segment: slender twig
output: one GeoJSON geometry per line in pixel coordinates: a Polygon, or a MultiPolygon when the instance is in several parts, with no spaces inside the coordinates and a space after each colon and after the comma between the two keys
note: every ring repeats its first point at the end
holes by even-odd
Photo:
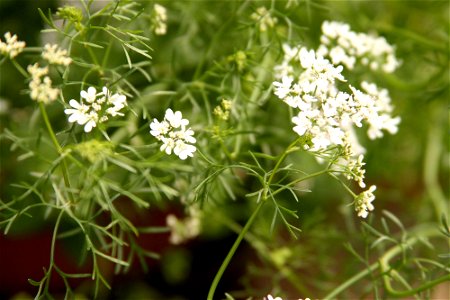
{"type": "Polygon", "coordinates": [[[266,201],[260,201],[254,211],[237,238],[232,247],[228,253],[216,275],[215,276],[208,293],[207,300],[213,300],[215,291],[219,283],[222,276],[231,260],[240,244],[245,235],[255,220],[261,208],[266,201]]]}
{"type": "MultiPolygon", "coordinates": [[[[45,107],[43,103],[39,103],[39,107],[48,131],[51,139],[58,153],[58,154],[62,155],[62,149],[57,139],[49,120],[45,107]]],[[[64,180],[66,187],[70,188],[70,183],[69,179],[67,166],[64,158],[62,161],[61,167],[64,180]]]]}

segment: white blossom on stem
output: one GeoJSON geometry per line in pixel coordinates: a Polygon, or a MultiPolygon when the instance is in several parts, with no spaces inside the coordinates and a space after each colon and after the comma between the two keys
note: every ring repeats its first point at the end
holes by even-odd
{"type": "Polygon", "coordinates": [[[193,136],[195,132],[190,128],[186,128],[189,124],[188,119],[183,119],[182,114],[180,111],[173,112],[169,107],[165,113],[164,120],[160,122],[155,118],[150,125],[150,133],[163,143],[159,149],[169,155],[173,153],[183,160],[184,160],[188,157],[193,157],[193,153],[196,151],[196,147],[192,144],[196,144],[196,140],[193,136]]]}
{"type": "Polygon", "coordinates": [[[65,114],[69,115],[68,121],[72,123],[76,123],[80,125],[84,125],[84,131],[88,133],[89,132],[100,123],[105,123],[110,117],[121,116],[125,115],[120,111],[127,105],[126,100],[126,96],[118,93],[112,94],[107,87],[103,87],[101,92],[97,93],[96,87],[89,87],[86,91],[82,90],[80,93],[81,100],[79,102],[73,99],[69,101],[70,108],[64,110],[65,114]]]}
{"type": "Polygon", "coordinates": [[[7,31],[4,35],[5,41],[4,43],[0,38],[0,53],[3,55],[7,56],[11,59],[15,57],[23,51],[26,45],[26,43],[22,41],[19,41],[17,35],[11,35],[11,33],[7,31]]]}
{"type": "Polygon", "coordinates": [[[59,48],[60,47],[56,44],[50,45],[52,44],[47,44],[44,46],[44,50],[42,53],[42,57],[46,60],[51,64],[55,64],[60,65],[67,66],[72,63],[72,59],[68,56],[67,50],[59,48]]]}

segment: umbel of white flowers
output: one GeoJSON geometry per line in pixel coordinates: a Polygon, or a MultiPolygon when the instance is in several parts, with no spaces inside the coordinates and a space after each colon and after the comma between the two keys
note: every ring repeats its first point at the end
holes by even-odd
{"type": "Polygon", "coordinates": [[[193,157],[193,153],[196,151],[196,147],[192,144],[196,143],[196,140],[193,136],[195,132],[190,128],[185,127],[190,123],[187,119],[182,119],[182,113],[179,111],[173,112],[170,108],[166,110],[164,120],[160,122],[155,118],[150,125],[151,130],[150,133],[163,143],[160,148],[161,151],[165,151],[169,156],[172,152],[184,161],[188,157],[193,157]]]}
{"type": "MultiPolygon", "coordinates": [[[[378,38],[363,34],[358,34],[351,31],[348,25],[336,22],[324,22],[322,27],[323,33],[318,52],[302,46],[291,47],[287,44],[283,45],[284,55],[282,63],[274,68],[277,81],[273,82],[275,95],[288,105],[297,110],[296,116],[291,119],[294,124],[293,129],[297,134],[306,138],[304,145],[305,150],[325,154],[338,146],[343,150],[341,157],[336,162],[334,167],[336,171],[347,174],[347,178],[355,180],[362,188],[366,186],[364,182],[363,155],[364,149],[359,143],[353,128],[368,124],[367,134],[370,139],[375,139],[383,136],[383,130],[393,134],[397,132],[400,118],[390,116],[393,109],[387,89],[382,89],[373,83],[363,81],[360,85],[361,90],[351,85],[347,85],[347,90],[339,90],[338,83],[342,86],[346,80],[342,74],[344,67],[340,63],[350,70],[355,67],[355,63],[359,62],[364,66],[368,66],[373,70],[380,70],[386,72],[393,72],[399,64],[394,55],[394,47],[390,46],[384,38],[378,38]],[[324,56],[330,57],[332,61],[327,60],[324,56]]],[[[358,216],[365,218],[374,208],[373,203],[375,186],[371,186],[368,190],[355,197],[354,203],[358,216]]]]}
{"type": "Polygon", "coordinates": [[[75,122],[80,125],[84,125],[84,131],[88,133],[89,132],[100,123],[106,122],[110,117],[123,116],[124,114],[120,112],[127,104],[125,95],[117,93],[112,94],[107,87],[103,87],[101,92],[97,93],[97,90],[93,87],[89,87],[87,91],[82,90],[80,93],[81,98],[80,102],[73,99],[69,100],[69,105],[73,108],[65,109],[65,114],[69,115],[68,121],[72,123],[75,122]]]}

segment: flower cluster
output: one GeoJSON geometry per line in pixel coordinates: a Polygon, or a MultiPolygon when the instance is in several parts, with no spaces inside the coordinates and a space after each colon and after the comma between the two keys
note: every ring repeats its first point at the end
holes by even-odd
{"type": "Polygon", "coordinates": [[[31,80],[29,84],[30,92],[30,97],[34,100],[47,104],[56,100],[59,94],[59,89],[55,88],[52,88],[52,82],[49,76],[44,76],[48,74],[48,67],[40,68],[37,62],[33,65],[29,65],[27,70],[31,76],[31,80]]]}
{"type": "Polygon", "coordinates": [[[228,120],[232,106],[232,102],[230,100],[222,99],[221,103],[222,104],[215,107],[213,113],[215,115],[220,119],[225,121],[228,120]]]}
{"type": "Polygon", "coordinates": [[[4,43],[0,38],[0,52],[2,55],[9,56],[11,59],[15,57],[20,53],[22,52],[26,45],[24,41],[19,41],[17,36],[15,34],[13,35],[12,36],[10,32],[6,32],[4,35],[5,39],[4,43]]]}
{"type": "Polygon", "coordinates": [[[388,43],[384,37],[377,37],[363,33],[358,33],[351,30],[349,25],[344,23],[333,21],[325,21],[322,25],[322,35],[320,39],[321,43],[317,51],[320,55],[329,57],[334,65],[343,63],[349,70],[353,69],[357,59],[360,60],[361,64],[369,67],[374,71],[380,69],[387,73],[393,72],[400,64],[395,55],[395,48],[388,43]]]}
{"type": "Polygon", "coordinates": [[[166,223],[169,228],[171,233],[169,239],[170,243],[177,245],[182,243],[199,235],[201,227],[200,216],[200,210],[195,207],[190,207],[189,211],[189,215],[183,219],[178,219],[174,214],[169,214],[166,219],[166,223]]]}
{"type": "Polygon", "coordinates": [[[69,100],[69,105],[73,108],[65,109],[65,114],[70,115],[68,121],[72,123],[76,122],[80,125],[84,125],[84,131],[89,132],[100,123],[106,122],[110,117],[123,116],[124,114],[120,112],[127,104],[126,100],[126,96],[118,93],[112,94],[107,87],[103,87],[101,92],[97,93],[97,90],[93,87],[89,87],[87,91],[82,90],[80,93],[81,98],[80,102],[73,99],[69,100]]]}
{"type": "Polygon", "coordinates": [[[153,29],[156,35],[165,35],[167,31],[167,12],[166,8],[158,4],[155,4],[153,8],[154,10],[153,9],[152,19],[153,29]]]}
{"type": "Polygon", "coordinates": [[[374,210],[374,207],[372,203],[375,199],[375,197],[373,193],[376,189],[376,185],[372,185],[368,190],[362,192],[358,195],[355,198],[354,202],[355,212],[356,210],[358,216],[364,218],[368,217],[368,212],[374,210]]]}
{"type": "MultiPolygon", "coordinates": [[[[278,66],[278,70],[283,76],[280,81],[274,81],[274,93],[288,105],[299,110],[298,114],[292,120],[295,125],[293,129],[301,136],[306,136],[310,138],[310,143],[305,144],[305,148],[314,151],[324,150],[333,145],[343,145],[346,133],[351,126],[362,127],[364,122],[368,124],[368,136],[372,139],[383,136],[382,130],[386,130],[391,133],[396,133],[400,117],[393,118],[389,115],[393,109],[390,104],[390,99],[386,89],[379,89],[376,85],[365,82],[361,83],[362,91],[350,85],[349,86],[350,93],[338,90],[337,81],[345,82],[342,73],[342,66],[336,67],[314,51],[302,47],[294,50],[299,53],[289,62],[296,61],[303,69],[299,76],[294,77],[293,69],[283,69],[283,65],[278,66]]],[[[293,49],[286,47],[289,54],[293,49]]]]}
{"type": "MultiPolygon", "coordinates": [[[[349,84],[345,84],[346,80],[342,74],[344,67],[337,63],[342,63],[347,67],[353,68],[356,58],[348,56],[334,56],[335,51],[325,51],[326,45],[322,44],[318,51],[310,50],[302,46],[292,47],[283,44],[284,56],[282,63],[275,67],[275,75],[278,80],[273,83],[275,95],[297,111],[292,120],[294,124],[293,130],[300,136],[305,138],[303,149],[323,154],[340,148],[341,158],[335,161],[335,170],[346,174],[347,178],[354,180],[363,188],[365,187],[364,179],[363,158],[364,149],[359,143],[353,128],[367,127],[367,134],[370,139],[375,139],[383,136],[383,130],[393,134],[397,132],[400,118],[391,116],[393,109],[388,91],[379,87],[375,84],[363,81],[359,89],[349,84]],[[331,56],[333,61],[324,58],[324,54],[331,56]],[[348,86],[343,91],[341,86],[348,86]]],[[[324,36],[335,37],[344,47],[346,52],[370,59],[380,60],[386,57],[386,64],[381,65],[383,70],[389,71],[399,63],[392,63],[395,58],[389,58],[393,53],[393,49],[386,46],[378,52],[374,50],[370,52],[364,50],[366,45],[389,45],[381,38],[376,39],[367,35],[351,33],[347,25],[326,22],[322,27],[324,31],[324,36]],[[353,35],[352,43],[348,42],[341,36],[343,31],[348,32],[347,39],[353,35]],[[333,34],[333,27],[338,34],[333,34]]],[[[372,188],[365,192],[364,202],[356,201],[355,206],[359,216],[366,218],[368,211],[373,210],[372,199],[368,195],[372,195],[372,188]]],[[[326,42],[331,40],[322,38],[326,42]]]]}
{"type": "Polygon", "coordinates": [[[46,60],[51,64],[55,64],[60,65],[67,66],[72,63],[72,59],[71,58],[67,56],[67,50],[63,49],[60,49],[57,44],[49,45],[51,44],[47,44],[44,46],[44,50],[42,53],[42,57],[46,60]]]}
{"type": "Polygon", "coordinates": [[[258,7],[255,12],[251,14],[251,18],[257,22],[259,23],[259,29],[261,32],[265,32],[269,28],[270,28],[274,27],[277,22],[278,21],[276,17],[272,17],[269,11],[264,7],[258,7]]]}
{"type": "Polygon", "coordinates": [[[190,128],[185,128],[189,123],[188,119],[183,119],[180,111],[173,112],[171,109],[166,109],[164,120],[160,123],[156,118],[150,125],[151,131],[149,132],[164,144],[160,148],[161,151],[165,151],[169,156],[173,151],[180,159],[184,160],[188,157],[193,157],[193,153],[196,151],[196,147],[190,144],[196,143],[196,139],[193,137],[194,131],[190,128]]]}

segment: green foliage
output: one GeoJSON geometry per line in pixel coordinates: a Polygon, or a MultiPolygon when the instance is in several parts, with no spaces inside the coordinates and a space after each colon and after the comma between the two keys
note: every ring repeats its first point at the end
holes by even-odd
{"type": "MultiPolygon", "coordinates": [[[[228,299],[261,298],[270,294],[288,298],[371,298],[410,297],[430,300],[437,286],[449,280],[448,174],[447,116],[449,43],[447,3],[436,1],[425,8],[426,3],[306,1],[173,1],[159,3],[167,9],[165,18],[152,1],[120,1],[102,2],[82,0],[76,4],[53,10],[42,6],[37,12],[45,24],[40,37],[58,42],[72,60],[69,66],[48,64],[48,77],[60,92],[57,100],[46,105],[31,100],[29,84],[32,79],[25,66],[43,62],[40,46],[30,45],[16,58],[1,57],[0,64],[1,82],[0,110],[5,102],[7,113],[0,111],[1,127],[0,227],[5,237],[49,225],[52,230],[50,258],[40,279],[28,279],[36,289],[36,299],[53,297],[51,277],[60,277],[64,283],[67,299],[84,292],[88,298],[104,298],[116,288],[110,276],[128,272],[136,260],[146,272],[149,262],[164,256],[142,245],[138,239],[147,235],[166,241],[167,237],[158,234],[176,234],[173,225],[154,223],[148,211],[155,210],[167,215],[167,210],[181,207],[183,216],[177,226],[201,226],[201,240],[218,239],[230,230],[238,236],[214,278],[202,278],[210,300],[218,296],[228,299]],[[300,136],[292,130],[293,109],[274,96],[274,69],[283,59],[283,43],[317,49],[322,21],[332,19],[347,22],[358,32],[376,31],[394,45],[403,65],[395,73],[387,74],[362,67],[342,71],[352,85],[367,80],[388,88],[402,122],[398,134],[370,143],[359,128],[356,133],[366,148],[366,182],[377,185],[376,210],[363,222],[354,215],[354,201],[365,196],[360,187],[351,180],[357,172],[341,163],[349,151],[343,144],[314,152],[307,150],[314,145],[311,133],[300,136]],[[80,91],[87,91],[89,87],[103,88],[128,98],[125,110],[87,132],[78,122],[68,122],[64,110],[73,108],[69,100],[80,100],[80,91]],[[196,137],[194,157],[181,160],[160,150],[161,143],[150,134],[150,123],[162,118],[167,108],[183,112],[196,137]],[[222,276],[245,240],[252,250],[237,289],[219,295],[222,276]],[[59,242],[77,246],[71,251],[88,271],[68,273],[55,258],[59,242]],[[86,281],[90,290],[78,291],[73,282],[86,281]],[[10,77],[18,78],[9,91],[10,77]],[[265,7],[268,15],[263,15],[259,7],[265,7]]],[[[164,276],[173,284],[185,281],[192,269],[189,245],[162,258],[164,276]]]]}

